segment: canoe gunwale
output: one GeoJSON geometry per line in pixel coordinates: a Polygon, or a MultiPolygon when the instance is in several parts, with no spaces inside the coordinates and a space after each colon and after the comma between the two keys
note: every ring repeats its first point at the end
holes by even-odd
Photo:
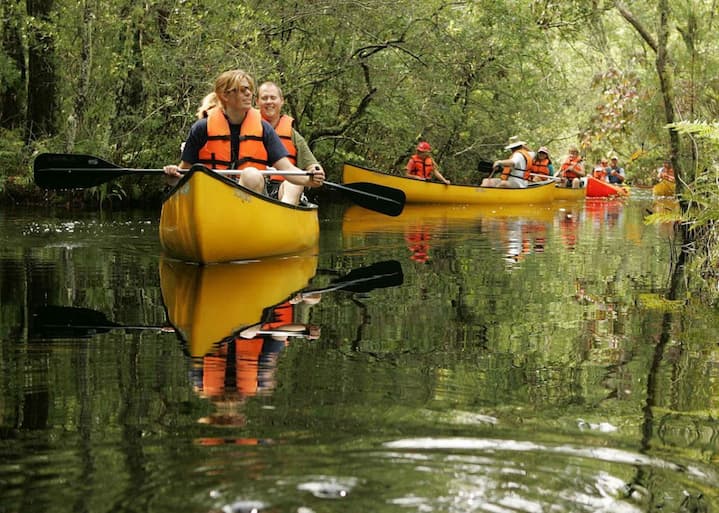
{"type": "Polygon", "coordinates": [[[186,172],[174,186],[164,194],[162,201],[163,204],[178,192],[179,192],[186,183],[191,180],[195,173],[202,173],[226,185],[262,200],[275,205],[295,210],[309,211],[318,209],[318,205],[311,203],[304,205],[295,205],[283,202],[278,199],[272,198],[264,194],[258,193],[239,184],[239,183],[225,175],[215,173],[208,169],[198,167],[186,172]]]}

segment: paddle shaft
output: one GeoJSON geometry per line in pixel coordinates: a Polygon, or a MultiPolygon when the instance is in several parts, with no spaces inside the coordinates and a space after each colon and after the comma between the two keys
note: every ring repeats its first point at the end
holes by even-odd
{"type": "MultiPolygon", "coordinates": [[[[123,168],[113,167],[111,168],[92,168],[92,171],[96,171],[100,173],[107,172],[133,174],[160,175],[165,175],[164,169],[136,168],[123,168]]],[[[264,175],[299,176],[312,176],[316,173],[299,170],[295,171],[283,171],[272,168],[268,168],[260,171],[264,175]]],[[[61,167],[49,167],[42,170],[45,172],[64,173],[70,176],[75,170],[75,168],[61,167]]],[[[207,168],[211,171],[220,175],[240,175],[243,170],[211,169],[207,168]]],[[[187,169],[179,169],[180,173],[190,171],[187,169]]],[[[87,170],[80,170],[81,173],[87,170]]]]}
{"type": "MultiPolygon", "coordinates": [[[[36,183],[41,187],[52,189],[65,189],[94,187],[125,175],[138,174],[160,175],[165,173],[163,169],[137,169],[120,167],[92,155],[70,154],[54,154],[46,153],[37,156],[34,163],[34,175],[36,183]]],[[[370,183],[358,183],[342,185],[325,181],[327,187],[341,191],[360,206],[391,216],[397,216],[402,212],[406,198],[404,192],[398,189],[370,183]]],[[[312,176],[314,173],[296,169],[286,171],[269,168],[261,171],[262,175],[296,176],[312,176]]],[[[240,175],[242,170],[210,170],[223,175],[240,175]]]]}

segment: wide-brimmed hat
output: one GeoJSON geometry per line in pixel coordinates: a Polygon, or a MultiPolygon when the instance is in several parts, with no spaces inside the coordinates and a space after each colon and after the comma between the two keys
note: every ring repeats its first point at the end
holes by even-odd
{"type": "Polygon", "coordinates": [[[518,136],[514,136],[509,139],[507,146],[503,149],[508,150],[513,149],[520,146],[525,146],[527,143],[524,141],[520,140],[518,136]]]}
{"type": "Polygon", "coordinates": [[[428,142],[424,141],[418,144],[416,148],[418,152],[430,152],[431,150],[431,146],[428,142]]]}

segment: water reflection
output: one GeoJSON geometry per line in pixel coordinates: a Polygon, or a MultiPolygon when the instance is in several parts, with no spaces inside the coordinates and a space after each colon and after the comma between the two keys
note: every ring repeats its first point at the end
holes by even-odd
{"type": "MultiPolygon", "coordinates": [[[[396,261],[384,261],[355,269],[345,275],[336,277],[327,285],[321,288],[304,287],[316,273],[316,256],[297,256],[289,258],[274,259],[238,264],[223,264],[200,266],[162,259],[160,266],[160,282],[169,324],[174,327],[178,337],[192,359],[191,380],[195,393],[201,398],[210,400],[216,409],[213,413],[200,419],[200,423],[224,426],[243,426],[246,421],[242,408],[248,398],[272,393],[276,386],[276,371],[280,355],[293,339],[318,340],[321,333],[320,326],[308,322],[311,307],[319,303],[325,293],[339,291],[362,294],[376,288],[400,285],[403,280],[401,265],[396,261]]],[[[256,438],[231,438],[234,444],[256,444],[264,441],[256,438]]],[[[227,442],[227,438],[205,437],[198,442],[213,445],[227,442]]]]}
{"type": "MultiPolygon", "coordinates": [[[[461,233],[464,239],[471,233],[491,233],[491,243],[504,258],[509,268],[513,267],[530,254],[543,253],[546,245],[548,228],[557,217],[573,216],[565,213],[564,203],[546,205],[407,205],[400,216],[391,218],[353,206],[345,211],[342,227],[343,237],[346,247],[353,247],[359,238],[372,234],[403,233],[410,259],[423,264],[432,261],[433,245],[440,248],[448,233],[461,233]]],[[[569,203],[575,208],[582,208],[569,203]]]]}
{"type": "Polygon", "coordinates": [[[313,255],[241,263],[201,266],[165,259],[160,261],[160,285],[169,323],[176,329],[190,356],[201,357],[211,352],[227,337],[241,329],[255,324],[261,320],[264,309],[282,301],[292,293],[307,285],[316,272],[317,258],[313,255]]]}

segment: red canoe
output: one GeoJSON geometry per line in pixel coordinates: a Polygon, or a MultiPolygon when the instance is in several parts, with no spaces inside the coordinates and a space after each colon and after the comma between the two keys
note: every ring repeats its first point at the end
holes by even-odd
{"type": "Polygon", "coordinates": [[[628,187],[615,185],[595,179],[595,178],[590,176],[586,180],[586,197],[617,197],[628,196],[630,191],[628,187]]]}

